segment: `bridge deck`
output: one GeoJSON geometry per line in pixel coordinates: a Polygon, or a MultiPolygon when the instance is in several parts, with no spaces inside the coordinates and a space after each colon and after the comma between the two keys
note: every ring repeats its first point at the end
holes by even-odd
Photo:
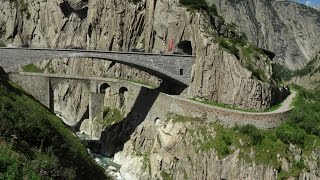
{"type": "Polygon", "coordinates": [[[0,48],[0,65],[7,71],[12,71],[21,66],[43,60],[53,59],[60,58],[92,58],[96,59],[112,61],[128,65],[142,70],[159,77],[165,79],[171,80],[180,84],[189,85],[191,77],[192,66],[195,62],[195,56],[183,55],[174,55],[160,54],[146,53],[124,52],[119,52],[95,50],[67,49],[57,49],[35,48],[0,48]]]}

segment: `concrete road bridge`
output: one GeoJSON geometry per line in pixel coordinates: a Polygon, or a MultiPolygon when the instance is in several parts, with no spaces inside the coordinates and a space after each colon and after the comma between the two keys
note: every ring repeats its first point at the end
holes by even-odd
{"type": "Polygon", "coordinates": [[[190,82],[191,76],[192,67],[195,62],[195,56],[185,55],[171,55],[147,53],[123,52],[119,52],[95,50],[67,49],[58,49],[36,48],[0,48],[0,66],[2,66],[6,72],[10,72],[24,65],[38,62],[42,60],[54,59],[59,58],[91,58],[110,61],[127,65],[144,71],[163,79],[176,83],[180,85],[188,86],[190,82]]]}

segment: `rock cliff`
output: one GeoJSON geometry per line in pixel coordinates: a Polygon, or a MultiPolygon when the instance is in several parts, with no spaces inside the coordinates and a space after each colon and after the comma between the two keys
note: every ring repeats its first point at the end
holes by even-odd
{"type": "MultiPolygon", "coordinates": [[[[124,146],[124,150],[116,154],[114,158],[116,162],[122,165],[120,172],[125,179],[250,179],[254,180],[261,179],[279,179],[283,178],[283,172],[292,172],[286,177],[293,179],[307,179],[314,180],[319,179],[319,174],[320,170],[316,163],[320,156],[319,152],[314,152],[309,156],[302,155],[301,149],[291,144],[285,156],[278,154],[273,158],[279,166],[268,165],[268,163],[263,165],[255,160],[256,153],[253,149],[249,150],[249,154],[244,155],[243,145],[247,139],[239,139],[240,146],[237,147],[230,143],[230,149],[225,150],[231,154],[221,157],[218,149],[213,147],[213,139],[219,137],[219,126],[208,122],[204,122],[200,119],[172,119],[170,118],[166,120],[153,122],[148,120],[143,122],[132,135],[130,139],[124,146]],[[295,174],[291,171],[294,167],[294,162],[303,158],[308,170],[303,171],[299,174],[295,174]]],[[[269,149],[264,156],[268,156],[269,149]]],[[[217,146],[223,146],[222,143],[217,146]]]]}
{"type": "Polygon", "coordinates": [[[319,53],[302,69],[296,72],[295,71],[296,75],[289,81],[292,83],[294,83],[304,87],[307,88],[311,89],[319,87],[320,79],[320,53],[319,53]]]}
{"type": "MultiPolygon", "coordinates": [[[[133,48],[144,49],[149,52],[169,52],[168,44],[173,43],[178,51],[195,54],[197,58],[193,73],[193,79],[187,95],[189,97],[199,97],[243,108],[261,110],[270,107],[275,101],[274,94],[279,91],[272,84],[272,69],[270,59],[261,52],[254,52],[245,45],[241,47],[233,45],[228,39],[219,40],[218,36],[229,37],[229,31],[220,32],[227,27],[219,17],[213,16],[205,12],[192,11],[180,5],[177,0],[150,1],[113,1],[109,0],[87,1],[70,0],[66,1],[61,0],[45,1],[25,1],[4,1],[0,6],[0,20],[5,28],[5,32],[2,38],[7,44],[11,43],[20,46],[101,49],[117,51],[127,51],[133,48]],[[221,43],[228,44],[222,48],[221,43]],[[243,56],[249,51],[248,57],[243,56]]],[[[136,80],[158,84],[159,79],[137,70],[133,70],[128,67],[108,62],[102,63],[89,60],[78,62],[67,60],[63,63],[51,60],[49,65],[42,64],[48,71],[61,72],[76,72],[80,74],[103,75],[107,74],[126,79],[136,80]]]]}
{"type": "Polygon", "coordinates": [[[250,41],[260,47],[273,51],[276,55],[275,60],[291,69],[299,69],[306,65],[320,49],[320,45],[318,38],[320,35],[320,12],[310,7],[290,1],[256,0],[237,1],[231,0],[205,0],[210,4],[215,4],[220,14],[225,18],[226,22],[233,24],[241,31],[245,33],[250,41]]]}

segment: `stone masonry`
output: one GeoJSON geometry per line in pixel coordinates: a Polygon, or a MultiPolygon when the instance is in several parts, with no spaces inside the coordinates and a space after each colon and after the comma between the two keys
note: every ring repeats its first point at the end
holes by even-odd
{"type": "Polygon", "coordinates": [[[12,48],[1,48],[0,51],[1,57],[0,64],[7,72],[19,67],[32,63],[38,62],[44,59],[65,58],[69,57],[86,58],[93,58],[112,61],[132,66],[150,73],[163,79],[166,79],[182,85],[190,85],[192,67],[195,62],[195,56],[177,55],[147,54],[141,53],[131,53],[115,52],[90,50],[66,49],[46,49],[12,48]]]}

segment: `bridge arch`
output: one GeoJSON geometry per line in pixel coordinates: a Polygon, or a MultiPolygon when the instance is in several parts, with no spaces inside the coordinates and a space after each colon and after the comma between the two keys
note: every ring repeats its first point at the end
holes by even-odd
{"type": "Polygon", "coordinates": [[[108,83],[103,83],[99,86],[99,89],[98,93],[103,94],[107,92],[111,87],[108,83]]]}
{"type": "MultiPolygon", "coordinates": [[[[195,56],[181,55],[169,55],[146,53],[118,52],[91,50],[69,49],[56,49],[34,48],[0,48],[0,53],[2,57],[0,60],[1,65],[7,72],[13,71],[17,68],[27,64],[34,63],[44,60],[60,58],[90,58],[102,60],[110,61],[127,65],[141,70],[149,73],[162,79],[164,79],[174,83],[178,85],[187,86],[190,84],[192,71],[192,67],[195,62],[195,56]]],[[[186,43],[189,48],[189,43],[186,43]]]]}
{"type": "Polygon", "coordinates": [[[120,86],[119,93],[119,108],[124,112],[126,108],[126,104],[128,89],[127,87],[122,86],[121,88],[120,86]]]}

